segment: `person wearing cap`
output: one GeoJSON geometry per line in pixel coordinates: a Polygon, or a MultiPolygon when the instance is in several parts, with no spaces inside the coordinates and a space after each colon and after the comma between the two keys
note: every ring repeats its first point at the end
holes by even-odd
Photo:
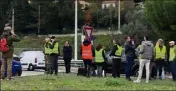
{"type": "Polygon", "coordinates": [[[13,42],[19,42],[20,40],[21,39],[17,36],[9,25],[5,25],[4,31],[3,32],[1,36],[1,40],[2,38],[6,38],[8,47],[10,49],[6,52],[3,52],[2,54],[3,62],[2,60],[1,70],[1,74],[0,78],[1,80],[5,79],[4,75],[6,68],[7,65],[7,80],[12,80],[12,73],[11,75],[12,71],[12,61],[14,49],[13,44],[13,42]]]}
{"type": "Polygon", "coordinates": [[[170,41],[169,43],[170,47],[169,53],[169,57],[170,71],[171,71],[173,80],[176,81],[176,49],[175,42],[174,41],[170,41]]]}
{"type": "Polygon", "coordinates": [[[165,47],[164,43],[162,39],[160,39],[157,41],[157,45],[155,45],[155,62],[156,64],[155,75],[157,78],[157,70],[159,70],[159,78],[162,79],[161,74],[162,76],[162,70],[164,66],[164,64],[167,59],[167,54],[166,45],[165,47]]]}
{"type": "Polygon", "coordinates": [[[48,67],[50,67],[49,70],[49,74],[53,75],[51,74],[53,74],[53,69],[55,71],[55,75],[58,75],[58,57],[60,54],[59,44],[54,35],[53,37],[52,35],[50,43],[51,42],[50,44],[49,42],[49,46],[51,50],[50,57],[50,62],[48,62],[52,64],[48,67]]]}

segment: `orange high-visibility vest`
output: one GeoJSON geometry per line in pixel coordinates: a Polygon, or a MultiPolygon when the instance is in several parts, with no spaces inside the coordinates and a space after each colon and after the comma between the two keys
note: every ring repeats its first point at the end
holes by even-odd
{"type": "Polygon", "coordinates": [[[88,46],[82,45],[82,59],[87,59],[92,60],[93,59],[92,52],[92,45],[90,43],[88,46]]]}

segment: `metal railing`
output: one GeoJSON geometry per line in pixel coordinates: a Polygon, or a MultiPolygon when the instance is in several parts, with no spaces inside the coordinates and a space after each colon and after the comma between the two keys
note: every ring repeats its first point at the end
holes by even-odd
{"type": "MultiPolygon", "coordinates": [[[[71,60],[71,67],[83,67],[84,65],[83,60],[71,60]]],[[[58,65],[60,66],[64,66],[64,60],[58,60],[58,65]]]]}

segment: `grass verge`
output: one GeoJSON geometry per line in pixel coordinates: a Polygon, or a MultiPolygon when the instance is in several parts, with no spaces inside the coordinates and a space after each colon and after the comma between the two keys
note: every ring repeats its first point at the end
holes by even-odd
{"type": "Polygon", "coordinates": [[[50,76],[44,75],[25,77],[19,77],[12,81],[5,81],[7,80],[1,81],[1,90],[176,90],[176,82],[174,82],[170,79],[162,80],[157,80],[149,81],[149,83],[147,85],[144,80],[140,83],[134,83],[131,81],[127,81],[123,78],[118,79],[111,78],[113,77],[99,78],[96,77],[88,78],[80,76],[76,76],[75,74],[59,74],[59,76],[50,76]]]}

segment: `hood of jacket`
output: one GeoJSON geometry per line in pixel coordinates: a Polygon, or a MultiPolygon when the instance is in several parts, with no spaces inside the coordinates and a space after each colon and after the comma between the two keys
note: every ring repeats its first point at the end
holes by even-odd
{"type": "Polygon", "coordinates": [[[83,43],[84,46],[89,46],[87,45],[91,44],[91,42],[87,40],[86,39],[83,43]]]}
{"type": "Polygon", "coordinates": [[[148,46],[153,46],[152,42],[150,41],[143,41],[142,44],[148,46]]]}

